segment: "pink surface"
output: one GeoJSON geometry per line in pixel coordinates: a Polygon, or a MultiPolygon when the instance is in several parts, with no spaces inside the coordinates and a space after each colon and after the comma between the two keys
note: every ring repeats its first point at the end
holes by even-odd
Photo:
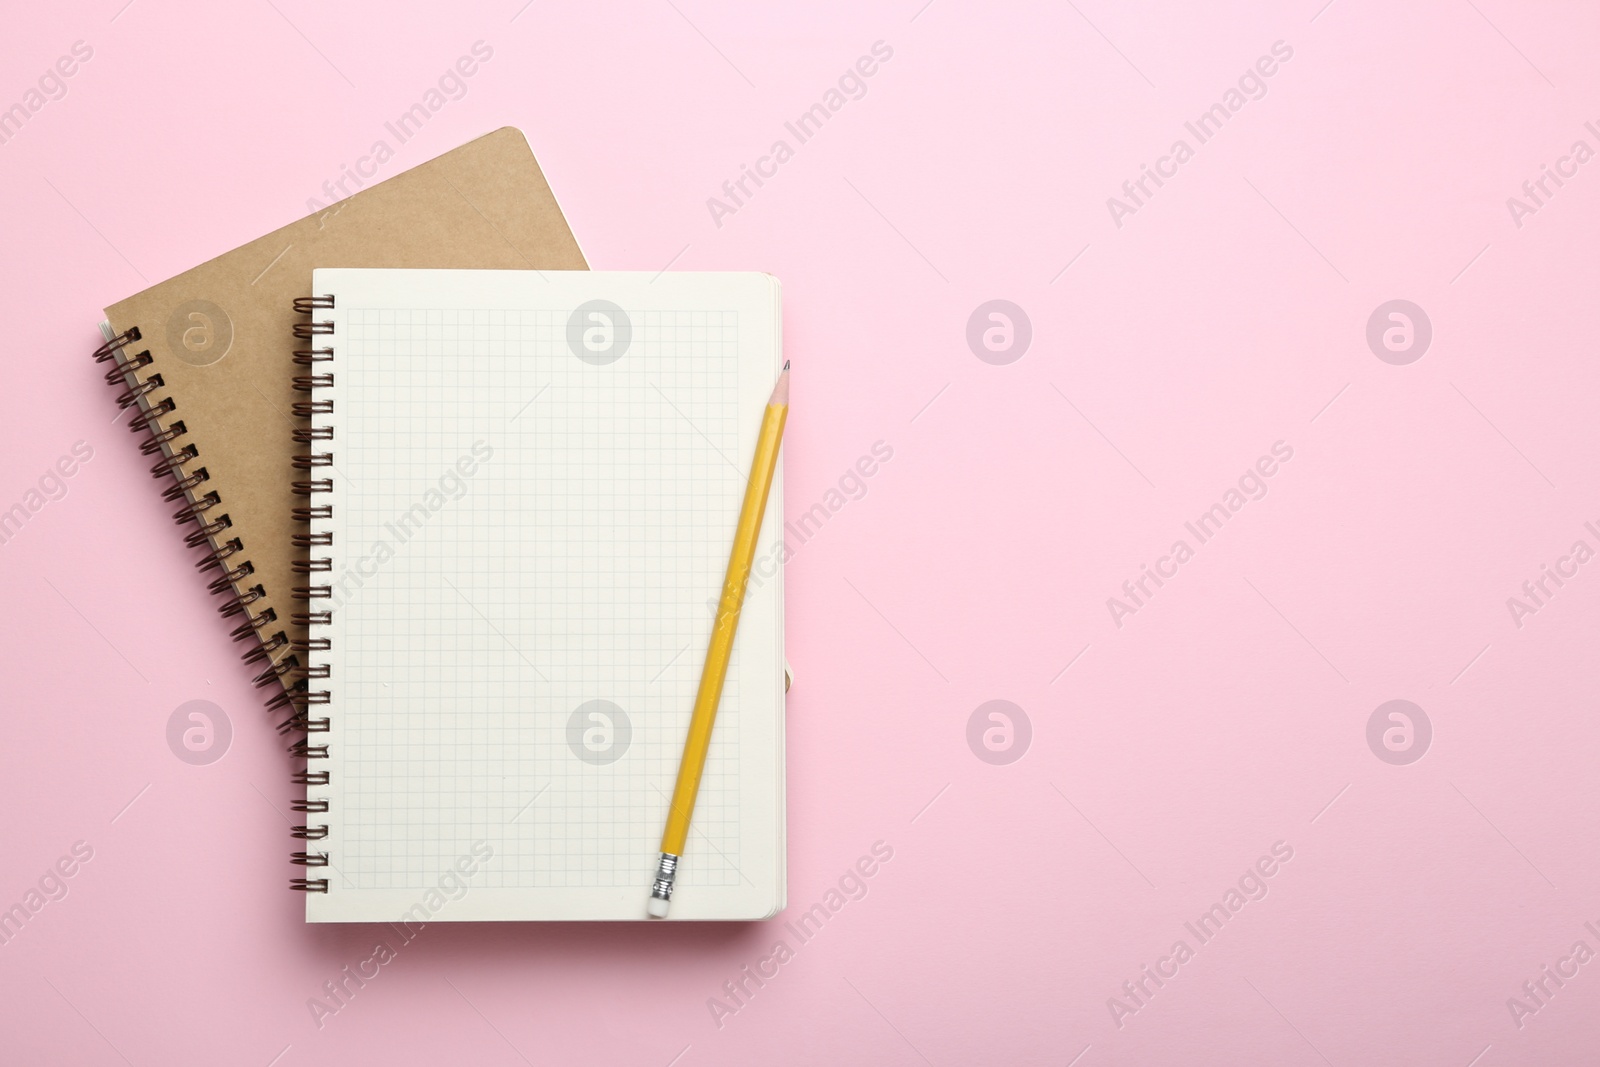
{"type": "Polygon", "coordinates": [[[805,4],[785,13],[705,0],[606,5],[443,4],[401,20],[384,4],[106,2],[12,10],[0,43],[0,108],[13,104],[81,40],[93,53],[0,149],[5,204],[8,417],[0,427],[0,510],[20,501],[77,441],[93,452],[0,550],[5,722],[0,907],[56,893],[0,951],[5,1062],[89,1064],[588,1063],[1569,1064],[1593,1062],[1600,1017],[1600,862],[1594,854],[1600,562],[1562,562],[1577,541],[1600,551],[1593,315],[1600,162],[1561,162],[1579,139],[1600,150],[1592,8],[1495,0],[1176,4],[805,4]],[[789,511],[840,504],[789,564],[791,918],[820,901],[880,841],[894,854],[809,942],[771,926],[430,926],[319,1027],[307,1003],[390,932],[304,926],[287,865],[285,756],[89,354],[98,308],[295,217],[480,39],[494,55],[384,169],[393,174],[503,123],[523,127],[596,268],[765,269],[783,278],[795,397],[787,449],[789,511]],[[168,718],[195,699],[221,707],[234,734],[223,759],[203,766],[174,758],[168,718]],[[1412,363],[1381,360],[1367,342],[1368,317],[1394,299],[1425,310],[1432,344],[1412,363]],[[1024,309],[1032,343],[1016,355],[968,348],[968,316],[995,298],[1024,309]],[[893,53],[804,145],[785,129],[881,40],[893,53]],[[1279,58],[1205,144],[1187,129],[1281,41],[1279,58]],[[793,153],[730,214],[706,203],[781,138],[793,153]],[[793,956],[740,1006],[722,988],[782,939],[793,956]],[[847,503],[827,495],[880,440],[894,453],[847,503]],[[1205,544],[1184,527],[1216,503],[1240,505],[1205,544]],[[1390,700],[1412,701],[1410,744],[1386,711],[1369,746],[1368,720],[1390,700]],[[1228,921],[1204,941],[1187,927],[1220,902],[1228,921]],[[1170,175],[1125,198],[1143,163],[1170,175]]]}

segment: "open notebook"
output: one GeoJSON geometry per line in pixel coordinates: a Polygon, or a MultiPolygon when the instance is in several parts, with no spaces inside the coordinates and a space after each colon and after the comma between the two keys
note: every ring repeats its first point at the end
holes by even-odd
{"type": "MultiPolygon", "coordinates": [[[[328,353],[309,382],[315,455],[310,468],[311,599],[313,652],[314,728],[306,806],[326,835],[307,842],[308,921],[641,920],[760,419],[782,361],[778,283],[765,274],[316,269],[303,333],[328,353]]],[[[671,918],[759,920],[785,904],[782,608],[782,475],[773,490],[671,918]]]]}

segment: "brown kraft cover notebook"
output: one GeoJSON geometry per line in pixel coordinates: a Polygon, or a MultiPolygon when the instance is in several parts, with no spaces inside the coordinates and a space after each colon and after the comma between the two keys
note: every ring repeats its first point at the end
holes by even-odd
{"type": "MultiPolygon", "coordinates": [[[[305,384],[322,369],[315,340],[292,342],[296,298],[307,291],[313,267],[588,269],[586,263],[521,131],[506,126],[107,308],[98,360],[108,363],[107,381],[124,389],[118,403],[137,409],[130,428],[147,436],[141,448],[156,459],[153,476],[172,481],[164,490],[190,545],[206,552],[198,565],[212,574],[211,589],[227,599],[219,611],[235,623],[235,638],[250,643],[244,659],[264,665],[256,684],[274,689],[269,705],[297,712],[279,728],[286,734],[307,728],[305,603],[294,594],[318,580],[308,573],[306,517],[318,505],[319,471],[294,468],[311,437],[305,384]]],[[[308,740],[301,738],[291,750],[304,756],[308,740]]]]}

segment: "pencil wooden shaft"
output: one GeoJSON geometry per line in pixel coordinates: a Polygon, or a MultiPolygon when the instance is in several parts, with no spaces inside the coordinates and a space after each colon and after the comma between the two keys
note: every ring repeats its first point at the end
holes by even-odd
{"type": "Polygon", "coordinates": [[[742,604],[767,504],[788,409],[788,404],[770,403],[765,411],[718,607],[660,850],[678,856],[683,854],[739,620],[742,604]]]}

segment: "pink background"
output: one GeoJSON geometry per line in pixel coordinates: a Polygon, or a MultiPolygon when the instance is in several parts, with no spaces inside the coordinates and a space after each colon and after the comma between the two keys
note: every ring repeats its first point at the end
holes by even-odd
{"type": "Polygon", "coordinates": [[[1517,1021],[1506,1002],[1600,923],[1595,797],[1600,563],[1586,565],[1518,628],[1505,602],[1600,521],[1593,334],[1600,162],[1590,162],[1518,228],[1505,203],[1600,118],[1596,12],[1585,4],[1463,0],[1124,4],[810,3],[782,12],[707,0],[598,5],[447,4],[401,19],[385,4],[101,2],[12,10],[0,47],[0,108],[14,103],[79,39],[94,55],[0,152],[5,214],[8,417],[0,427],[0,511],[81,439],[94,457],[0,552],[5,725],[0,907],[10,907],[80,839],[95,855],[0,953],[6,1061],[87,1064],[614,1063],[1539,1064],[1591,1063],[1600,1025],[1600,961],[1517,1021]],[[796,400],[786,449],[790,513],[811,508],[880,439],[895,455],[790,563],[790,905],[808,909],[879,840],[895,857],[736,1014],[714,1022],[707,1000],[786,935],[781,926],[431,926],[319,1030],[306,1002],[384,935],[370,927],[307,928],[286,882],[287,759],[90,356],[100,307],[292,219],[479,39],[494,55],[382,172],[392,175],[503,123],[523,127],[595,268],[766,269],[783,279],[796,400]],[[881,39],[894,56],[747,204],[716,226],[705,203],[881,39]],[[1105,203],[1281,39],[1294,50],[1254,99],[1119,228],[1105,203]],[[1280,439],[1294,457],[1120,629],[1105,604],[1280,439]],[[230,751],[209,767],[176,760],[164,736],[173,709],[196,698],[219,704],[235,729],[230,751]],[[1408,366],[1381,362],[1365,342],[1368,315],[1393,298],[1420,304],[1433,324],[1432,347],[1408,366]],[[980,361],[964,340],[969,314],[996,297],[1025,309],[1034,339],[1009,366],[980,361]],[[1368,716],[1392,698],[1419,704],[1434,728],[1423,759],[1391,766],[1367,746],[1368,716]],[[1033,732],[1022,759],[994,766],[968,748],[968,717],[995,698],[1021,706],[1033,732]],[[1294,855],[1208,945],[1185,930],[1280,840],[1294,855]],[[1182,938],[1195,955],[1120,1027],[1107,1003],[1182,938]]]}

